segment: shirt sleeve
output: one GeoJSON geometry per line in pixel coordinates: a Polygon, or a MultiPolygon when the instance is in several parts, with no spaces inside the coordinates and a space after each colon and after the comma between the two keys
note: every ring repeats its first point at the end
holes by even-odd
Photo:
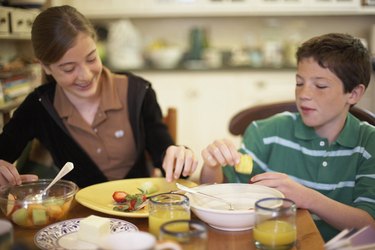
{"type": "Polygon", "coordinates": [[[248,126],[242,139],[242,142],[240,147],[239,152],[243,154],[249,154],[253,159],[253,170],[251,174],[244,174],[236,172],[234,166],[224,166],[223,171],[225,178],[227,182],[244,183],[248,183],[251,177],[257,174],[264,172],[265,160],[265,156],[262,154],[266,153],[266,149],[264,145],[261,133],[258,126],[258,122],[253,122],[248,126]]]}
{"type": "Polygon", "coordinates": [[[375,133],[371,133],[363,136],[368,143],[364,144],[363,150],[367,151],[368,154],[364,154],[363,161],[359,164],[355,182],[355,185],[353,195],[353,206],[364,210],[370,214],[375,219],[375,133]]]}

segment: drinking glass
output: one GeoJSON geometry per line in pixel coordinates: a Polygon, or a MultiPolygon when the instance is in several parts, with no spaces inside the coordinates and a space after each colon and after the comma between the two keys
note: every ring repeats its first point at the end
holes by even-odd
{"type": "Polygon", "coordinates": [[[165,223],[169,221],[176,220],[181,220],[185,219],[190,220],[190,208],[189,201],[188,197],[182,194],[163,193],[163,194],[156,195],[150,198],[149,203],[149,232],[158,237],[159,235],[160,226],[165,223]]]}
{"type": "Polygon", "coordinates": [[[1,219],[0,222],[0,249],[11,249],[11,247],[13,243],[13,227],[11,223],[9,221],[1,219]]]}
{"type": "Polygon", "coordinates": [[[265,198],[257,201],[255,204],[255,226],[253,230],[253,235],[256,248],[263,250],[284,250],[291,249],[295,244],[297,236],[296,231],[295,216],[296,218],[296,205],[292,200],[284,198],[265,198]]]}
{"type": "Polygon", "coordinates": [[[160,227],[160,232],[159,239],[163,241],[164,240],[170,240],[176,242],[181,246],[183,250],[207,250],[207,232],[205,224],[201,222],[193,220],[177,220],[175,221],[171,221],[164,224],[160,227]]]}

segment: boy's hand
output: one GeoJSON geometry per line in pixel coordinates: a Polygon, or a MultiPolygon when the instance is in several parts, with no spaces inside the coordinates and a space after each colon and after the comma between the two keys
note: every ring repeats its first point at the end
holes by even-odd
{"type": "Polygon", "coordinates": [[[221,139],[223,140],[216,140],[205,148],[202,152],[202,156],[204,163],[204,165],[213,168],[226,165],[231,165],[233,166],[239,163],[241,154],[238,152],[235,146],[230,140],[226,139],[221,139]]]}
{"type": "Polygon", "coordinates": [[[309,209],[309,197],[311,197],[312,192],[316,192],[315,191],[300,184],[291,179],[288,175],[281,173],[269,172],[265,173],[259,174],[251,178],[250,181],[251,183],[258,184],[266,186],[277,189],[284,194],[286,198],[293,200],[296,204],[298,208],[304,208],[309,209]]]}

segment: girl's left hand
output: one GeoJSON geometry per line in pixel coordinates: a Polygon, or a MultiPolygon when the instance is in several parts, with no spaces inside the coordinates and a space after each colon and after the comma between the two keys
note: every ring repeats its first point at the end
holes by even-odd
{"type": "Polygon", "coordinates": [[[163,162],[162,166],[166,173],[166,180],[169,182],[176,180],[182,175],[186,177],[192,174],[196,169],[198,165],[198,161],[195,156],[192,150],[187,148],[183,146],[169,146],[166,152],[163,162]]]}

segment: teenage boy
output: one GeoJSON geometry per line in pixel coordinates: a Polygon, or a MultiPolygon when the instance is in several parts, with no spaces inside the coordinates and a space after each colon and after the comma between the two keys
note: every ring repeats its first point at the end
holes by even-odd
{"type": "Polygon", "coordinates": [[[350,107],[358,103],[370,82],[371,70],[370,55],[359,39],[346,34],[331,33],[315,37],[303,43],[297,52],[297,67],[295,96],[298,113],[285,112],[263,120],[254,122],[247,128],[239,154],[233,143],[226,139],[214,141],[202,151],[204,163],[201,175],[201,182],[250,182],[278,189],[288,198],[292,199],[298,207],[308,209],[311,213],[323,237],[327,241],[345,228],[359,228],[371,224],[375,226],[375,127],[360,121],[348,112],[350,107]],[[237,173],[233,167],[240,160],[240,153],[251,155],[255,166],[251,175],[237,173]]]}

